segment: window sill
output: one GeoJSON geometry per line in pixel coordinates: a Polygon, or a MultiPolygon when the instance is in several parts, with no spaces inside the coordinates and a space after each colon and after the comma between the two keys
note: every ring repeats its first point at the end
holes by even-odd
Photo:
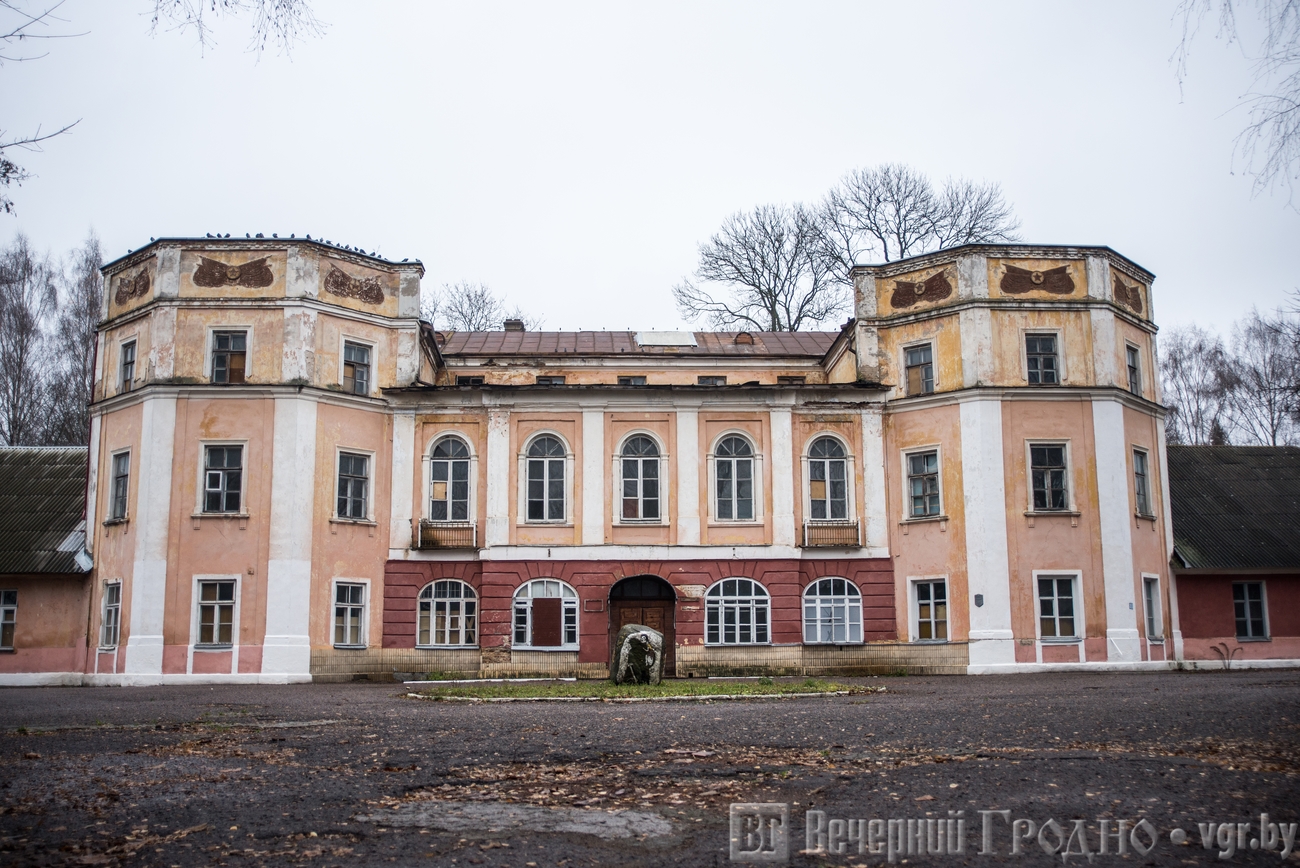
{"type": "Polygon", "coordinates": [[[614,527],[666,527],[670,526],[670,522],[663,520],[650,519],[644,520],[626,519],[616,520],[613,524],[614,527]]]}
{"type": "Polygon", "coordinates": [[[16,653],[16,649],[13,647],[0,647],[0,654],[9,654],[16,653]]]}
{"type": "Polygon", "coordinates": [[[949,516],[941,514],[939,515],[931,515],[911,517],[905,518],[899,522],[900,526],[933,522],[944,522],[949,521],[949,516]]]}
{"type": "Polygon", "coordinates": [[[1034,528],[1037,518],[1069,517],[1071,526],[1077,528],[1079,520],[1082,513],[1074,510],[1028,510],[1023,513],[1027,520],[1027,524],[1029,528],[1034,528]]]}
{"type": "Polygon", "coordinates": [[[550,527],[571,528],[575,527],[574,522],[564,521],[527,521],[517,524],[517,527],[550,527]]]}
{"type": "Polygon", "coordinates": [[[117,525],[126,525],[129,521],[129,516],[118,517],[105,519],[101,524],[105,527],[109,527],[117,525]]]}
{"type": "Polygon", "coordinates": [[[736,527],[763,527],[765,522],[761,519],[747,520],[735,520],[709,519],[706,526],[711,527],[727,528],[736,527]]]}
{"type": "Polygon", "coordinates": [[[195,652],[214,652],[229,651],[233,649],[233,644],[217,645],[199,645],[197,644],[192,647],[195,652]]]}
{"type": "Polygon", "coordinates": [[[369,519],[362,519],[344,518],[336,516],[331,516],[330,522],[335,524],[352,525],[360,525],[364,526],[377,527],[377,522],[369,519]]]}
{"type": "Polygon", "coordinates": [[[367,650],[368,646],[364,644],[334,644],[332,647],[337,650],[360,650],[362,651],[367,650]]]}
{"type": "Polygon", "coordinates": [[[192,527],[195,531],[200,529],[202,520],[211,520],[213,519],[222,520],[238,519],[240,530],[246,529],[250,517],[249,513],[243,512],[228,512],[224,513],[210,512],[200,512],[191,514],[192,527]]]}
{"type": "Polygon", "coordinates": [[[772,642],[769,641],[765,642],[739,643],[705,643],[705,648],[723,648],[766,647],[772,646],[772,642]]]}
{"type": "Polygon", "coordinates": [[[113,645],[115,646],[103,646],[97,647],[97,653],[112,653],[117,651],[119,646],[113,645]]]}
{"type": "Polygon", "coordinates": [[[1043,645],[1076,645],[1082,643],[1082,638],[1078,637],[1040,637],[1039,640],[1043,645]]]}
{"type": "MultiPolygon", "coordinates": [[[[513,645],[510,650],[515,651],[556,652],[579,652],[579,645],[546,646],[513,645]]],[[[441,646],[444,647],[469,647],[467,646],[441,646]]]]}
{"type": "Polygon", "coordinates": [[[1236,642],[1242,643],[1271,642],[1271,637],[1267,636],[1263,637],[1236,637],[1236,642]]]}
{"type": "Polygon", "coordinates": [[[1135,518],[1142,520],[1155,521],[1157,520],[1157,515],[1152,514],[1135,513],[1135,518]]]}
{"type": "Polygon", "coordinates": [[[1163,645],[1165,642],[1165,638],[1161,636],[1155,637],[1148,637],[1147,640],[1149,644],[1158,645],[1163,645]]]}
{"type": "MultiPolygon", "coordinates": [[[[842,648],[859,647],[865,644],[863,641],[850,641],[838,642],[816,641],[805,641],[801,644],[808,646],[842,648]]],[[[731,646],[714,646],[717,647],[733,647],[731,646]]]]}
{"type": "MultiPolygon", "coordinates": [[[[479,650],[479,645],[420,645],[418,644],[414,647],[418,650],[479,650]]],[[[528,649],[531,650],[539,650],[537,649],[528,649]]]]}
{"type": "Polygon", "coordinates": [[[921,645],[938,645],[949,644],[950,640],[946,639],[912,639],[910,643],[921,645]]]}

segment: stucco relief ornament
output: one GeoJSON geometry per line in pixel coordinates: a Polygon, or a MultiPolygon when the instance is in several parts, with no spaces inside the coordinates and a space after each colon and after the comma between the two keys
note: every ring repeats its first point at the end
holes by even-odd
{"type": "Polygon", "coordinates": [[[1140,315],[1144,312],[1140,286],[1131,286],[1125,283],[1117,274],[1113,274],[1113,290],[1116,301],[1128,307],[1140,315]]]}
{"type": "Polygon", "coordinates": [[[355,298],[371,304],[381,304],[384,300],[384,293],[379,279],[375,277],[363,278],[353,278],[334,266],[333,265],[324,280],[324,289],[331,294],[342,297],[355,298]]]}
{"type": "Polygon", "coordinates": [[[1049,293],[1063,295],[1071,294],[1076,286],[1070,275],[1068,265],[1042,271],[1030,270],[1006,264],[1000,286],[1003,291],[1010,294],[1020,294],[1035,291],[1045,291],[1049,293]]]}
{"type": "Polygon", "coordinates": [[[896,281],[891,299],[891,305],[895,308],[904,308],[920,302],[938,302],[952,295],[952,286],[945,271],[940,271],[922,281],[896,281]]]}
{"type": "Polygon", "coordinates": [[[133,277],[119,277],[117,284],[117,288],[114,295],[114,300],[117,305],[122,305],[134,298],[140,297],[148,293],[150,286],[149,274],[147,270],[142,270],[133,277]]]}
{"type": "Polygon", "coordinates": [[[211,288],[236,285],[248,288],[261,288],[269,286],[273,283],[274,277],[265,257],[238,265],[222,263],[205,257],[200,257],[200,263],[193,276],[193,281],[196,286],[211,288]]]}

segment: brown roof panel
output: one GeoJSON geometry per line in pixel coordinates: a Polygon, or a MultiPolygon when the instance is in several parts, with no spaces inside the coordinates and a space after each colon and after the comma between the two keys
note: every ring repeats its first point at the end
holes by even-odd
{"type": "Polygon", "coordinates": [[[694,332],[697,346],[642,346],[636,342],[635,333],[619,331],[550,332],[521,331],[493,331],[489,332],[447,332],[441,348],[444,356],[512,356],[573,354],[578,355],[678,355],[682,356],[781,357],[821,358],[829,349],[840,332],[750,332],[753,343],[736,343],[737,332],[694,332]]]}

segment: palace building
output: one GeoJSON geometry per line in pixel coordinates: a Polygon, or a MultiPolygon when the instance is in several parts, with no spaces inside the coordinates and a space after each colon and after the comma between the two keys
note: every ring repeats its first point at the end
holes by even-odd
{"type": "Polygon", "coordinates": [[[93,560],[82,683],[347,680],[442,672],[468,676],[606,675],[612,636],[626,623],[643,623],[666,633],[666,675],[1007,672],[1051,668],[1166,668],[1181,656],[1176,606],[1171,605],[1172,536],[1149,272],[1106,247],[971,245],[855,271],[855,317],[835,332],[533,332],[510,320],[500,332],[438,332],[418,318],[423,267],[303,239],[161,239],[104,267],[105,307],[99,334],[88,474],[86,550],[93,560]]]}

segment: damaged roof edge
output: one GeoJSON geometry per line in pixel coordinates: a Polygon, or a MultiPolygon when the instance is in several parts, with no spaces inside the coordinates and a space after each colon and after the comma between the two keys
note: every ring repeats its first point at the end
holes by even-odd
{"type": "Polygon", "coordinates": [[[101,266],[99,270],[101,274],[108,275],[146,257],[149,251],[163,245],[218,245],[246,248],[279,248],[296,245],[310,245],[339,254],[347,255],[392,267],[407,268],[418,267],[422,277],[425,272],[423,261],[417,258],[401,261],[397,261],[356,249],[333,244],[317,239],[287,237],[273,238],[160,237],[152,240],[147,244],[135,249],[101,266]]]}

